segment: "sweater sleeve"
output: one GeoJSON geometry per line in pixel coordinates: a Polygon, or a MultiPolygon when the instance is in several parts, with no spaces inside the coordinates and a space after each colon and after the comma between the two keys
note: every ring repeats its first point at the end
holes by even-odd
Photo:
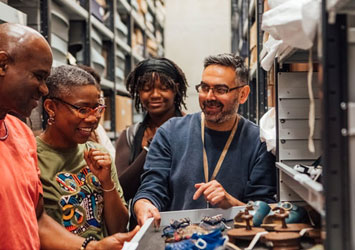
{"type": "Polygon", "coordinates": [[[276,176],[275,157],[269,152],[267,150],[265,142],[262,143],[258,138],[257,146],[255,150],[255,157],[253,157],[254,161],[251,164],[249,175],[243,201],[247,202],[250,200],[261,200],[270,203],[275,202],[276,186],[276,176]]]}
{"type": "Polygon", "coordinates": [[[117,141],[116,148],[116,154],[115,161],[118,177],[123,190],[125,199],[128,201],[133,198],[137,191],[140,185],[140,177],[143,172],[143,166],[145,161],[146,155],[146,151],[143,149],[136,159],[129,165],[129,159],[131,154],[131,150],[128,144],[126,134],[126,129],[121,134],[117,141]]]}
{"type": "Polygon", "coordinates": [[[169,122],[168,122],[158,129],[149,148],[149,153],[148,153],[144,167],[144,172],[142,176],[142,182],[140,187],[135,197],[134,196],[133,204],[139,199],[147,199],[151,201],[160,211],[164,211],[168,205],[170,201],[169,194],[169,177],[170,175],[172,158],[168,129],[169,122]]]}

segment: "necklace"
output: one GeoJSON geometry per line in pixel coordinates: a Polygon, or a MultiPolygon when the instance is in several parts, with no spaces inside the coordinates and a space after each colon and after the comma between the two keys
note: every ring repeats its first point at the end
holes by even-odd
{"type": "MultiPolygon", "coordinates": [[[[238,126],[239,118],[237,114],[237,116],[231,132],[222,152],[217,163],[213,173],[210,180],[214,180],[218,173],[220,169],[226,155],[228,151],[230,145],[233,139],[238,126]]],[[[208,164],[207,155],[204,143],[204,133],[205,127],[204,120],[205,122],[205,117],[203,112],[201,112],[201,133],[203,148],[203,162],[205,181],[207,184],[208,180],[208,175],[209,177],[208,168],[208,164]]]]}
{"type": "Polygon", "coordinates": [[[1,137],[0,138],[1,141],[5,141],[8,137],[9,133],[8,135],[8,130],[4,119],[3,125],[4,124],[5,131],[5,135],[1,137]]]}

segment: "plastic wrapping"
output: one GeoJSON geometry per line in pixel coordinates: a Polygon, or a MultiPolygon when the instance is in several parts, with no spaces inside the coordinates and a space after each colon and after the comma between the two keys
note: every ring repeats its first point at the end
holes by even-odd
{"type": "Polygon", "coordinates": [[[317,31],[317,27],[319,22],[321,13],[321,0],[301,0],[293,1],[269,0],[270,10],[264,13],[263,15],[261,28],[265,31],[270,33],[269,40],[265,45],[266,47],[264,51],[265,56],[261,60],[261,65],[266,71],[270,70],[274,58],[276,57],[287,47],[297,48],[306,50],[311,48],[317,31]]]}
{"type": "Polygon", "coordinates": [[[260,138],[262,142],[266,142],[267,150],[268,151],[269,151],[275,155],[276,153],[276,130],[275,123],[276,119],[275,114],[275,109],[271,108],[269,111],[264,114],[260,120],[260,138]]]}

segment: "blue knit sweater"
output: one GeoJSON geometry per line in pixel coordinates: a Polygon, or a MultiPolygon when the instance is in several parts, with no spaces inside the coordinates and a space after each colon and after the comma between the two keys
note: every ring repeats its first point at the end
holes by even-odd
{"type": "MultiPolygon", "coordinates": [[[[202,196],[195,202],[192,198],[196,190],[193,184],[204,182],[203,160],[200,119],[200,112],[183,117],[172,118],[159,128],[150,146],[144,167],[144,172],[141,185],[133,201],[143,198],[150,200],[160,211],[165,211],[206,208],[207,204],[202,196]]],[[[274,202],[274,195],[276,191],[276,180],[275,157],[266,150],[266,145],[260,141],[258,126],[241,117],[236,133],[216,179],[225,189],[228,193],[241,201],[246,202],[250,200],[262,200],[268,202],[274,202]]],[[[205,142],[208,161],[210,178],[231,131],[217,131],[205,128],[205,142]]]]}

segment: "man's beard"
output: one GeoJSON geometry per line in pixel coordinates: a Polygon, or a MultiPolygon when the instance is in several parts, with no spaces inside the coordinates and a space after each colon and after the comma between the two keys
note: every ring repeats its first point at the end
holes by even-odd
{"type": "Polygon", "coordinates": [[[202,112],[203,111],[204,112],[206,121],[214,123],[219,124],[223,123],[233,118],[237,112],[238,108],[238,100],[239,99],[235,98],[234,102],[227,107],[226,107],[220,102],[216,100],[212,100],[203,102],[202,112]],[[207,106],[213,106],[221,108],[221,112],[209,112],[204,108],[207,106]]]}

